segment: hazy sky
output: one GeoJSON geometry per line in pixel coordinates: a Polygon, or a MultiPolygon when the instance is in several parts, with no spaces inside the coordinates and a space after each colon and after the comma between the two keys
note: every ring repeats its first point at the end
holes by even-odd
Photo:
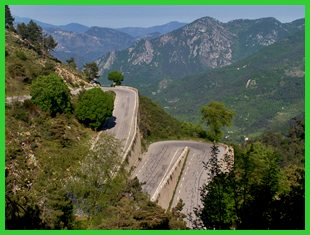
{"type": "Polygon", "coordinates": [[[172,21],[178,21],[188,23],[205,16],[211,16],[223,22],[226,22],[235,19],[253,19],[265,17],[274,17],[282,22],[289,22],[304,17],[304,6],[287,6],[283,5],[269,6],[180,6],[30,6],[22,6],[12,5],[10,8],[13,15],[32,18],[43,22],[58,25],[68,24],[73,22],[83,24],[89,26],[98,26],[115,28],[129,26],[140,26],[144,27],[163,24],[172,21]]]}

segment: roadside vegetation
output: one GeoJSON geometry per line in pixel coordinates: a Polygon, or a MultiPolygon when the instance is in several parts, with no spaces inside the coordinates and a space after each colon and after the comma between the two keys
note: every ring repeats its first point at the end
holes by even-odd
{"type": "Polygon", "coordinates": [[[108,118],[112,116],[114,105],[114,98],[113,93],[103,92],[101,88],[94,88],[89,90],[83,91],[79,94],[79,97],[76,105],[75,112],[77,119],[82,123],[90,127],[95,130],[103,126],[103,125],[108,118]]]}
{"type": "MultiPolygon", "coordinates": [[[[5,197],[5,229],[158,229],[186,229],[185,223],[182,219],[184,215],[180,213],[182,207],[175,208],[172,212],[166,212],[155,203],[150,201],[147,195],[142,192],[140,184],[137,179],[130,179],[129,175],[120,165],[120,143],[112,137],[106,134],[102,134],[97,144],[90,150],[91,143],[97,135],[96,129],[112,114],[114,97],[112,93],[102,92],[99,88],[83,91],[78,98],[70,95],[69,89],[90,85],[85,80],[85,75],[75,70],[74,61],[69,60],[68,65],[64,65],[49,55],[49,49],[43,53],[39,41],[31,42],[28,25],[19,26],[19,30],[23,29],[24,36],[17,34],[13,26],[14,18],[6,17],[6,96],[32,94],[32,99],[21,102],[6,104],[5,118],[6,122],[5,177],[6,182],[5,197]],[[115,169],[121,167],[116,175],[115,169]]],[[[29,27],[40,31],[33,21],[29,27]]],[[[6,6],[6,16],[11,13],[6,6]]]]}
{"type": "Polygon", "coordinates": [[[113,82],[112,86],[117,85],[121,85],[122,81],[124,80],[124,76],[121,72],[117,71],[111,71],[108,75],[108,80],[113,81],[113,82]]]}
{"type": "Polygon", "coordinates": [[[187,122],[181,122],[176,119],[172,117],[166,112],[157,104],[148,98],[140,95],[139,100],[139,128],[141,132],[143,137],[142,142],[145,147],[152,142],[161,140],[176,139],[181,139],[192,138],[196,139],[201,138],[206,138],[206,133],[200,125],[195,125],[191,123],[187,122]]]}
{"type": "MultiPolygon", "coordinates": [[[[195,216],[199,219],[192,219],[194,229],[262,229],[266,230],[273,229],[297,229],[301,230],[305,229],[305,172],[304,167],[305,155],[304,143],[305,139],[304,124],[304,119],[302,117],[292,119],[289,131],[286,135],[279,133],[266,133],[255,140],[249,142],[242,145],[234,145],[234,161],[232,170],[229,172],[220,172],[217,160],[218,151],[216,151],[217,145],[213,146],[216,150],[212,152],[210,161],[204,164],[208,170],[210,178],[209,182],[203,186],[201,195],[202,207],[195,210],[195,216]]],[[[227,158],[227,162],[232,160],[227,158]]]]}
{"type": "Polygon", "coordinates": [[[72,106],[70,97],[70,93],[68,88],[65,84],[62,79],[55,74],[51,74],[46,76],[41,76],[37,78],[32,82],[30,95],[33,103],[39,106],[42,110],[47,112],[54,117],[57,113],[68,113],[72,111],[72,106]]]}

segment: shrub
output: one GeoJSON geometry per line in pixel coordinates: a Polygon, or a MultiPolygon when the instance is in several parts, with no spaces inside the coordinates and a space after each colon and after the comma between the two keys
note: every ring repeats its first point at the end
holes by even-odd
{"type": "Polygon", "coordinates": [[[15,55],[20,59],[23,61],[26,61],[27,59],[27,57],[23,51],[18,50],[18,51],[15,52],[15,55]]]}
{"type": "Polygon", "coordinates": [[[55,72],[55,64],[50,62],[46,62],[43,68],[42,69],[42,75],[48,75],[55,72]]]}
{"type": "Polygon", "coordinates": [[[22,64],[17,63],[10,65],[8,68],[8,73],[15,79],[22,81],[27,82],[28,80],[26,73],[25,68],[22,64]]]}
{"type": "Polygon", "coordinates": [[[112,116],[114,100],[113,94],[103,92],[100,88],[93,88],[95,89],[88,90],[81,93],[78,100],[75,112],[76,116],[79,121],[87,126],[91,127],[93,129],[97,129],[104,124],[107,119],[112,116]]]}
{"type": "Polygon", "coordinates": [[[54,116],[58,113],[66,113],[71,112],[72,108],[68,87],[65,84],[62,79],[55,74],[49,74],[51,75],[39,77],[32,82],[31,89],[32,102],[37,105],[43,110],[47,112],[52,116],[54,116]]]}

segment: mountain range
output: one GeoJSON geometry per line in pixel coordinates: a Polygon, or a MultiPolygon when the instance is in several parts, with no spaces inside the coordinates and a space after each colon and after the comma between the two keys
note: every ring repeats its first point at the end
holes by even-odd
{"type": "Polygon", "coordinates": [[[64,62],[68,59],[72,57],[74,58],[79,68],[81,68],[86,63],[91,62],[103,56],[111,51],[124,49],[130,46],[135,42],[143,38],[154,38],[183,26],[186,24],[184,23],[176,22],[176,21],[161,25],[149,27],[133,27],[119,28],[115,29],[95,26],[90,27],[76,23],[72,23],[64,25],[53,25],[29,18],[14,16],[15,20],[15,24],[22,23],[27,23],[32,20],[41,27],[48,34],[52,35],[55,40],[57,41],[58,45],[53,53],[54,56],[64,62]]]}
{"type": "Polygon", "coordinates": [[[110,53],[102,58],[99,62],[99,68],[104,78],[110,70],[120,70],[124,73],[128,84],[140,87],[159,86],[163,81],[171,79],[174,80],[191,74],[200,73],[207,70],[226,66],[246,57],[259,50],[274,43],[283,38],[299,30],[303,27],[304,23],[303,19],[295,21],[291,23],[282,23],[274,18],[265,18],[254,20],[237,20],[226,23],[219,22],[219,21],[210,17],[204,17],[173,31],[154,39],[146,39],[138,41],[132,46],[124,50],[110,53]]]}

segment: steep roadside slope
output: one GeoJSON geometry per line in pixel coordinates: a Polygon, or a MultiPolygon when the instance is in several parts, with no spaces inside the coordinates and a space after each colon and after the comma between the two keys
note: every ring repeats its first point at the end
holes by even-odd
{"type": "MultiPolygon", "coordinates": [[[[153,229],[185,229],[185,223],[179,219],[178,214],[167,213],[161,208],[149,200],[142,191],[138,181],[130,179],[128,173],[120,167],[123,155],[122,144],[108,133],[104,133],[99,136],[96,145],[90,149],[93,139],[98,136],[96,132],[79,123],[73,113],[59,114],[54,117],[43,111],[29,100],[28,96],[23,102],[10,102],[6,104],[5,167],[6,186],[5,197],[6,229],[153,229]],[[114,174],[116,168],[120,168],[118,174],[114,174]]],[[[29,88],[32,80],[38,76],[56,72],[72,90],[77,91],[88,85],[79,73],[68,68],[47,55],[40,55],[33,49],[32,45],[21,39],[15,33],[7,32],[6,49],[6,64],[7,68],[6,79],[7,96],[29,95],[29,88]],[[15,73],[14,67],[20,68],[19,73],[15,73]]],[[[136,120],[137,115],[132,115],[130,111],[122,113],[123,102],[127,101],[126,95],[115,102],[121,105],[119,112],[128,121],[127,125],[130,136],[134,136],[131,120],[136,120]]],[[[123,143],[126,147],[132,140],[126,136],[123,143]]],[[[122,134],[123,129],[118,130],[112,131],[117,134],[122,134]]],[[[73,104],[77,96],[71,96],[73,104]]],[[[119,88],[120,92],[125,89],[119,88]]]]}
{"type": "Polygon", "coordinates": [[[41,75],[45,75],[54,72],[63,78],[65,82],[71,90],[80,87],[89,86],[89,82],[86,82],[82,74],[71,68],[63,64],[59,61],[49,55],[44,56],[34,49],[34,46],[28,41],[23,39],[17,34],[11,31],[6,31],[6,42],[5,46],[6,54],[5,60],[6,72],[5,76],[6,88],[6,95],[8,96],[29,95],[29,88],[32,80],[41,75]]]}

